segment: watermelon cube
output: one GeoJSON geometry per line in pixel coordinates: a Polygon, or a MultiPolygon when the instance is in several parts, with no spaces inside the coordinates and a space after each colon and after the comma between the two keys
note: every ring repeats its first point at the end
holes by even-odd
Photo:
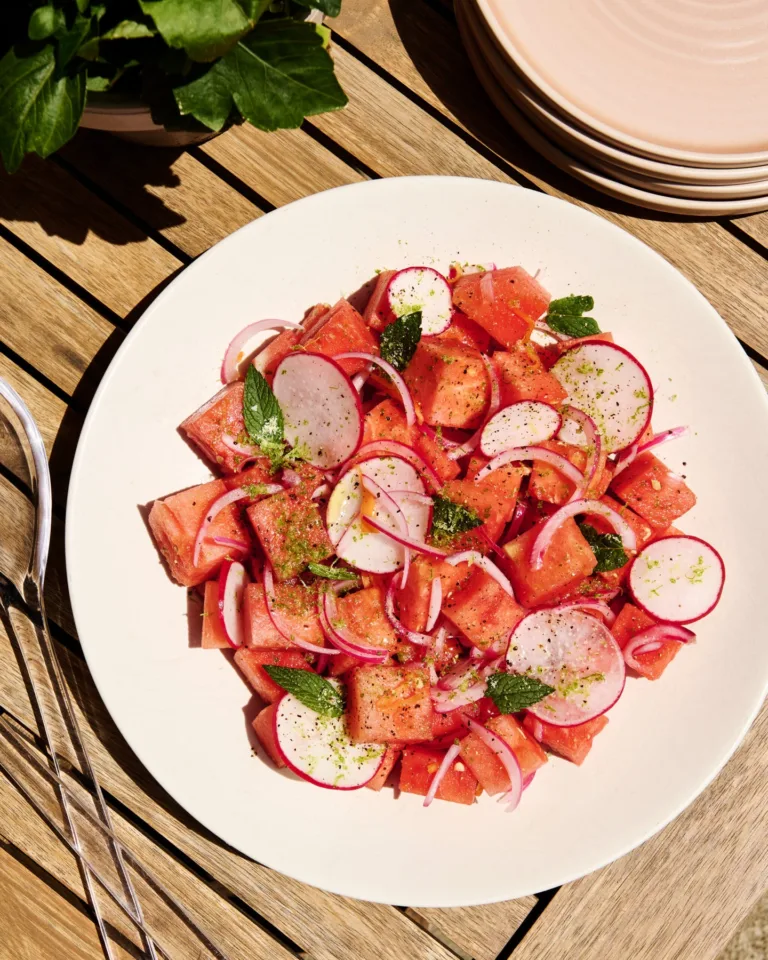
{"type": "MultiPolygon", "coordinates": [[[[407,747],[403,751],[399,784],[401,791],[422,796],[426,796],[433,778],[444,758],[446,752],[424,747],[407,747]]],[[[443,778],[435,794],[436,798],[468,805],[474,803],[478,787],[477,780],[461,759],[456,759],[443,778]]]]}
{"type": "Polygon", "coordinates": [[[532,545],[539,532],[541,524],[535,526],[502,547],[508,558],[502,566],[509,577],[517,599],[527,608],[555,602],[574,588],[592,573],[597,562],[595,556],[574,520],[569,517],[556,531],[547,549],[541,569],[533,570],[530,558],[532,545]]]}
{"type": "Polygon", "coordinates": [[[275,734],[275,722],[276,704],[272,703],[261,710],[253,722],[252,726],[264,750],[275,765],[279,768],[285,768],[286,764],[278,749],[275,734]]]}
{"type": "Polygon", "coordinates": [[[336,606],[340,627],[353,643],[383,648],[392,651],[396,648],[399,638],[385,614],[383,588],[375,586],[349,593],[337,600],[336,606]]]}
{"type": "Polygon", "coordinates": [[[512,267],[490,272],[492,292],[488,291],[489,281],[481,274],[470,274],[459,279],[454,288],[453,300],[455,307],[486,330],[492,338],[509,350],[519,341],[528,338],[536,320],[546,311],[550,300],[549,294],[536,280],[520,267],[512,267]]]}
{"type": "MultiPolygon", "coordinates": [[[[561,505],[567,502],[575,489],[574,483],[555,467],[543,461],[534,461],[529,482],[529,495],[541,501],[561,505]]],[[[583,472],[587,462],[587,454],[584,449],[558,440],[546,440],[537,445],[563,456],[583,472]]],[[[585,495],[589,498],[599,498],[605,493],[611,481],[613,466],[602,452],[595,477],[585,495]]]]}
{"type": "Polygon", "coordinates": [[[429,675],[425,666],[365,665],[356,668],[350,672],[347,684],[348,728],[353,741],[384,743],[393,742],[416,742],[430,739],[432,712],[429,675]]]}
{"type": "MultiPolygon", "coordinates": [[[[362,352],[377,355],[379,351],[377,341],[356,309],[347,301],[342,298],[330,311],[316,334],[308,339],[303,346],[307,351],[321,354],[331,357],[343,352],[362,352]]],[[[350,377],[366,368],[366,361],[349,359],[340,361],[340,365],[350,377]]]]}
{"type": "Polygon", "coordinates": [[[696,504],[696,496],[681,478],[674,474],[657,458],[650,451],[640,455],[612,481],[611,491],[656,529],[665,529],[696,504]]]}
{"type": "Polygon", "coordinates": [[[205,649],[227,649],[231,647],[222,622],[219,610],[219,581],[207,581],[204,586],[204,600],[201,642],[201,647],[205,649]]]}
{"type": "Polygon", "coordinates": [[[457,342],[438,342],[422,339],[402,376],[411,392],[415,405],[429,425],[465,429],[475,429],[480,424],[489,402],[490,387],[487,373],[479,351],[457,342]]]}
{"type": "Polygon", "coordinates": [[[264,666],[269,665],[308,670],[312,669],[307,659],[313,656],[297,650],[284,650],[254,649],[242,647],[234,653],[234,661],[256,693],[269,704],[279,699],[285,691],[265,671],[264,666]]]}
{"type": "Polygon", "coordinates": [[[303,485],[263,499],[247,508],[247,515],[278,580],[291,579],[303,571],[309,562],[319,562],[332,555],[334,551],[326,531],[317,502],[310,500],[303,485]]]}
{"type": "Polygon", "coordinates": [[[502,533],[511,509],[514,510],[514,501],[500,496],[498,487],[494,484],[476,483],[471,479],[457,479],[446,483],[441,491],[441,495],[455,503],[463,505],[476,513],[479,519],[483,521],[482,525],[453,538],[449,545],[441,543],[440,546],[449,546],[451,552],[466,550],[477,550],[486,554],[489,548],[488,539],[497,542],[502,533]]]}
{"type": "Polygon", "coordinates": [[[243,601],[243,616],[245,643],[247,647],[278,649],[289,649],[293,645],[277,631],[267,611],[264,588],[263,584],[254,582],[247,585],[245,589],[243,601]]]}
{"type": "Polygon", "coordinates": [[[366,784],[367,788],[378,792],[382,789],[397,763],[400,758],[402,752],[401,748],[392,745],[388,745],[385,751],[382,763],[374,778],[366,784]]]}
{"type": "Polygon", "coordinates": [[[408,426],[401,405],[388,398],[375,406],[365,415],[364,426],[364,443],[376,440],[394,440],[413,447],[434,470],[442,481],[446,481],[457,476],[460,471],[456,462],[450,459],[441,445],[426,435],[416,426],[408,426]]]}
{"type": "MultiPolygon", "coordinates": [[[[644,612],[630,603],[625,603],[611,628],[611,632],[622,650],[628,642],[638,634],[655,625],[656,621],[644,612]]],[[[656,650],[650,652],[635,654],[635,659],[642,668],[636,672],[641,676],[651,680],[657,680],[684,645],[677,641],[670,640],[663,643],[661,647],[656,650]]]]}
{"type": "Polygon", "coordinates": [[[467,638],[472,645],[482,650],[492,649],[499,654],[504,654],[510,633],[525,614],[523,608],[511,598],[497,582],[478,566],[470,566],[468,573],[443,603],[443,613],[467,638]]]}
{"type": "Polygon", "coordinates": [[[390,280],[394,275],[396,271],[392,270],[386,270],[378,274],[374,287],[364,312],[364,319],[370,328],[380,332],[395,318],[389,307],[386,291],[390,280]]]}
{"type": "Polygon", "coordinates": [[[412,562],[406,586],[395,593],[399,619],[410,631],[425,632],[432,584],[436,576],[441,578],[444,598],[462,577],[456,568],[442,561],[422,555],[416,555],[412,562]]]}
{"type": "Polygon", "coordinates": [[[266,485],[275,483],[276,479],[271,469],[270,462],[267,458],[259,458],[255,463],[239,472],[224,478],[225,486],[230,490],[240,487],[251,489],[252,495],[240,502],[247,505],[255,502],[263,496],[259,489],[266,485]]]}
{"type": "Polygon", "coordinates": [[[244,458],[226,446],[222,438],[226,435],[234,441],[243,441],[245,437],[245,426],[242,413],[244,386],[243,382],[235,382],[224,387],[214,397],[183,421],[179,428],[184,434],[202,453],[207,459],[224,473],[233,473],[244,458]]]}
{"type": "Polygon", "coordinates": [[[150,529],[158,548],[166,561],[172,577],[183,586],[194,586],[214,577],[223,562],[229,557],[231,548],[213,542],[213,537],[224,537],[249,541],[249,535],[241,519],[238,504],[230,504],[218,514],[208,528],[209,532],[203,544],[197,566],[193,563],[194,545],[200,527],[208,510],[227,490],[222,480],[214,480],[154,502],[148,518],[150,529]]]}
{"type": "Polygon", "coordinates": [[[471,703],[446,713],[434,713],[432,720],[432,735],[431,746],[441,749],[446,748],[457,740],[466,737],[468,733],[468,729],[464,722],[465,716],[475,719],[479,717],[480,709],[479,703],[471,703]]]}
{"type": "Polygon", "coordinates": [[[536,350],[530,342],[519,341],[508,351],[496,351],[491,359],[499,381],[501,406],[525,400],[536,400],[558,406],[566,399],[567,393],[556,378],[546,370],[536,350]]]}
{"type": "MultiPolygon", "coordinates": [[[[490,747],[474,731],[462,740],[460,755],[478,781],[481,787],[491,796],[506,792],[511,786],[509,777],[501,761],[490,747]]],[[[510,746],[520,766],[523,779],[527,778],[547,761],[547,755],[537,742],[528,735],[512,715],[500,715],[486,722],[487,728],[510,746]]]]}
{"type": "Polygon", "coordinates": [[[554,726],[538,719],[527,713],[523,723],[524,729],[533,737],[538,735],[541,745],[577,765],[581,765],[590,751],[594,737],[608,725],[608,717],[603,714],[584,723],[569,727],[554,726]]]}
{"type": "Polygon", "coordinates": [[[450,327],[434,339],[438,341],[455,341],[478,350],[482,353],[488,354],[490,346],[490,336],[481,326],[459,311],[455,309],[450,327]]]}
{"type": "MultiPolygon", "coordinates": [[[[523,478],[529,473],[529,469],[519,464],[510,463],[495,470],[476,485],[481,490],[497,500],[499,504],[504,506],[504,517],[506,523],[510,520],[514,512],[523,478]]],[[[482,468],[491,461],[478,452],[471,457],[467,467],[466,478],[473,481],[482,468]]]]}
{"type": "Polygon", "coordinates": [[[273,379],[275,371],[280,362],[294,350],[299,345],[303,335],[303,331],[289,328],[282,331],[262,348],[254,359],[254,365],[270,383],[273,379]]]}

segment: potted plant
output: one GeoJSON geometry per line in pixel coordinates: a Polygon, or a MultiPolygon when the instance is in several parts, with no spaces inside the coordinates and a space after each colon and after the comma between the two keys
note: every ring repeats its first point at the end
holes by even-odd
{"type": "Polygon", "coordinates": [[[321,23],[323,15],[335,16],[340,12],[341,0],[5,0],[0,11],[0,156],[8,173],[16,171],[28,151],[47,157],[70,139],[80,125],[107,130],[145,142],[169,145],[197,142],[215,135],[231,124],[246,121],[265,131],[299,126],[304,117],[343,107],[348,101],[337,80],[328,50],[329,32],[321,23]]]}

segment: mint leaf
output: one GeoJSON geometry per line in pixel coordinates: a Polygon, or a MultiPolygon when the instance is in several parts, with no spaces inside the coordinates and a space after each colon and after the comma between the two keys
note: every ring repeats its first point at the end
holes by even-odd
{"type": "Polygon", "coordinates": [[[308,562],[308,570],[316,576],[333,580],[357,580],[358,576],[355,572],[341,567],[330,567],[323,564],[312,562],[308,562]]]}
{"type": "Polygon", "coordinates": [[[253,443],[260,446],[279,445],[281,450],[284,437],[284,421],[282,411],[272,390],[262,374],[250,365],[246,374],[243,407],[243,415],[246,429],[253,443]]]}
{"type": "Polygon", "coordinates": [[[554,688],[532,677],[513,674],[497,673],[490,676],[487,682],[486,695],[491,698],[501,713],[507,714],[518,712],[535,704],[554,692],[554,688]]]}
{"type": "Polygon", "coordinates": [[[436,493],[432,498],[434,507],[432,520],[431,535],[434,543],[438,545],[448,543],[458,535],[482,525],[483,522],[475,511],[465,506],[454,502],[436,493]]]}
{"type": "Polygon", "coordinates": [[[264,669],[277,684],[312,710],[322,715],[336,718],[342,715],[344,708],[344,701],[338,690],[324,678],[312,672],[303,669],[269,665],[265,665],[264,669]]]}
{"type": "Polygon", "coordinates": [[[297,3],[306,7],[319,10],[327,16],[334,17],[338,16],[341,11],[341,0],[296,0],[297,3]]]}
{"type": "Polygon", "coordinates": [[[240,38],[250,31],[252,26],[243,9],[235,0],[138,0],[142,12],[152,17],[159,32],[169,47],[184,49],[191,59],[205,62],[212,61],[226,54],[240,38]]]}
{"type": "Polygon", "coordinates": [[[0,153],[6,170],[11,174],[17,170],[27,152],[35,152],[45,158],[64,145],[75,133],[83,111],[85,98],[85,80],[82,74],[75,76],[59,76],[56,69],[56,59],[53,46],[49,44],[30,56],[18,57],[14,49],[10,49],[0,60],[0,153]]]}
{"type": "Polygon", "coordinates": [[[412,358],[421,337],[422,314],[420,310],[415,312],[398,318],[387,326],[381,333],[380,342],[380,349],[381,357],[402,373],[412,358]]]}
{"type": "Polygon", "coordinates": [[[220,130],[235,110],[257,128],[267,131],[301,126],[304,117],[343,107],[348,102],[334,74],[332,58],[323,47],[323,39],[312,24],[283,20],[262,21],[257,29],[242,39],[224,56],[201,76],[189,83],[175,88],[174,93],[180,112],[194,117],[214,131],[220,130]]]}
{"type": "Polygon", "coordinates": [[[582,534],[587,541],[597,560],[597,564],[593,572],[597,573],[606,572],[623,567],[629,559],[623,547],[621,537],[614,533],[600,533],[587,522],[576,520],[582,534]]]}
{"type": "Polygon", "coordinates": [[[586,312],[594,309],[594,298],[587,295],[570,295],[550,302],[546,319],[547,325],[553,330],[572,337],[582,337],[597,334],[601,332],[597,323],[593,318],[582,316],[586,312]]]}
{"type": "Polygon", "coordinates": [[[28,34],[30,40],[44,40],[66,26],[66,19],[63,11],[50,5],[39,7],[33,11],[29,21],[28,34]]]}

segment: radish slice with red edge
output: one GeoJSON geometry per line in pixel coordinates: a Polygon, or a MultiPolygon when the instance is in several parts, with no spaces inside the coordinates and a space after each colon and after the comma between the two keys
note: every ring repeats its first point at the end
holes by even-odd
{"type": "MultiPolygon", "coordinates": [[[[362,482],[363,487],[376,498],[377,505],[385,511],[395,523],[402,536],[408,538],[410,533],[407,521],[404,513],[396,500],[373,479],[361,470],[362,482]]],[[[401,586],[405,586],[408,578],[410,567],[410,548],[403,547],[403,566],[401,580],[401,586]]]]}
{"type": "Polygon", "coordinates": [[[263,573],[263,585],[266,609],[270,620],[276,631],[288,642],[310,652],[325,655],[337,653],[339,651],[330,651],[325,647],[317,645],[296,636],[289,629],[280,615],[275,609],[275,588],[273,572],[270,564],[266,562],[263,573]]]}
{"type": "Polygon", "coordinates": [[[521,799],[523,788],[523,777],[519,762],[512,748],[500,737],[481,724],[466,716],[462,718],[468,729],[482,740],[497,757],[501,761],[510,780],[510,789],[502,797],[508,801],[507,811],[511,812],[516,809],[521,799]]]}
{"type": "Polygon", "coordinates": [[[690,623],[700,619],[713,610],[720,598],[725,580],[725,568],[720,554],[707,542],[692,536],[669,536],[647,545],[634,560],[629,572],[628,585],[634,601],[654,619],[681,624],[690,623]]]}
{"type": "Polygon", "coordinates": [[[398,618],[395,611],[395,591],[402,588],[403,584],[402,576],[394,575],[390,581],[385,598],[385,613],[389,622],[397,633],[402,637],[415,645],[430,646],[433,638],[428,634],[410,630],[398,618]]]}
{"type": "Polygon", "coordinates": [[[448,281],[435,269],[423,266],[405,268],[396,272],[389,281],[386,292],[387,304],[396,318],[417,312],[421,312],[421,333],[423,337],[430,337],[445,332],[452,322],[453,312],[452,292],[448,281]]]}
{"type": "Polygon", "coordinates": [[[630,639],[623,649],[623,654],[626,665],[638,672],[643,673],[643,665],[636,660],[636,655],[651,652],[660,648],[665,642],[674,641],[682,643],[690,643],[695,642],[696,636],[693,632],[683,627],[671,624],[662,624],[650,627],[630,639]]]}
{"type": "Polygon", "coordinates": [[[223,359],[221,370],[221,382],[227,384],[239,378],[238,364],[244,359],[243,348],[254,335],[262,331],[268,330],[291,329],[302,330],[301,325],[292,321],[265,319],[248,325],[237,333],[228,346],[223,359]]]}
{"type": "Polygon", "coordinates": [[[239,561],[225,561],[221,568],[218,582],[219,586],[218,603],[219,613],[226,637],[231,646],[235,648],[242,647],[244,640],[244,631],[242,614],[243,596],[249,578],[245,568],[239,561]]]}
{"type": "Polygon", "coordinates": [[[593,613],[597,613],[604,617],[606,624],[610,627],[616,619],[615,614],[604,600],[592,599],[577,600],[567,601],[550,608],[553,612],[562,612],[568,610],[575,609],[593,613]]]}
{"type": "Polygon", "coordinates": [[[365,360],[381,368],[391,380],[399,392],[403,405],[408,426],[413,426],[416,420],[414,404],[409,390],[404,380],[393,366],[378,356],[362,352],[345,352],[335,356],[336,360],[354,359],[365,360]]]}
{"type": "Polygon", "coordinates": [[[201,523],[195,539],[193,551],[193,565],[198,565],[203,544],[210,526],[220,512],[231,504],[248,497],[248,493],[242,488],[238,487],[225,493],[211,504],[201,523]]]}
{"type": "Polygon", "coordinates": [[[484,421],[466,441],[459,445],[454,444],[447,454],[450,459],[457,460],[473,452],[480,442],[487,422],[496,414],[500,406],[500,387],[496,370],[485,355],[481,353],[481,359],[485,367],[489,379],[490,389],[489,407],[484,421]]]}
{"type": "Polygon", "coordinates": [[[565,411],[566,422],[571,421],[577,425],[577,430],[580,431],[578,446],[586,448],[587,456],[584,472],[584,478],[583,485],[585,490],[589,488],[596,475],[602,452],[602,438],[595,422],[592,418],[574,406],[566,406],[565,411]]]}
{"type": "MultiPolygon", "coordinates": [[[[344,790],[359,789],[371,781],[381,766],[386,748],[384,744],[354,743],[349,736],[344,715],[338,718],[321,715],[306,706],[292,694],[286,693],[278,702],[275,712],[273,732],[278,751],[288,767],[305,780],[322,787],[344,790]]],[[[338,690],[342,690],[338,680],[327,679],[338,690]]]]}
{"type": "MultiPolygon", "coordinates": [[[[567,402],[592,418],[601,434],[607,453],[615,453],[628,447],[642,435],[650,421],[653,404],[653,391],[650,379],[643,366],[624,348],[605,341],[592,340],[567,347],[550,370],[568,394],[567,402]]],[[[573,420],[565,424],[560,436],[566,442],[578,444],[579,432],[573,420]]]]}
{"type": "Polygon", "coordinates": [[[542,568],[546,551],[557,531],[566,520],[580,514],[597,515],[608,521],[621,538],[623,547],[626,551],[634,553],[637,548],[637,540],[635,532],[619,513],[600,501],[585,499],[571,500],[545,521],[533,543],[531,550],[531,565],[536,571],[542,568]]]}
{"type": "Polygon", "coordinates": [[[471,565],[475,565],[479,567],[489,576],[497,582],[508,596],[515,600],[514,592],[510,582],[500,569],[489,559],[476,551],[464,551],[446,558],[446,562],[453,566],[456,566],[465,562],[471,565]]]}
{"type": "Polygon", "coordinates": [[[432,802],[442,781],[458,757],[461,749],[461,743],[454,743],[448,748],[438,769],[435,773],[431,781],[423,802],[423,807],[428,807],[432,802]]]}
{"type": "Polygon", "coordinates": [[[609,630],[600,620],[576,609],[562,611],[543,609],[529,614],[513,629],[506,657],[509,672],[532,676],[554,688],[554,692],[527,709],[541,720],[559,726],[574,726],[604,713],[617,701],[623,690],[625,679],[625,664],[622,652],[609,630]]]}
{"type": "Polygon", "coordinates": [[[525,446],[508,450],[500,454],[488,462],[477,474],[474,479],[474,483],[480,483],[496,470],[514,462],[520,462],[528,460],[545,462],[553,466],[575,484],[577,492],[582,489],[584,478],[582,473],[566,457],[540,446],[525,446]]]}
{"type": "Polygon", "coordinates": [[[345,465],[347,469],[359,462],[377,457],[395,456],[406,461],[418,471],[419,476],[423,478],[434,492],[438,492],[442,487],[442,483],[433,469],[414,448],[398,441],[384,440],[376,440],[367,443],[360,447],[353,459],[345,465]]]}
{"type": "Polygon", "coordinates": [[[309,451],[308,462],[325,469],[338,466],[353,455],[361,444],[363,431],[363,415],[359,396],[349,378],[335,360],[320,354],[305,352],[291,354],[283,359],[276,369],[273,384],[273,392],[283,412],[286,438],[291,445],[309,451]]]}
{"type": "Polygon", "coordinates": [[[339,651],[358,658],[368,663],[379,664],[385,662],[389,655],[387,649],[358,644],[350,639],[339,622],[336,604],[336,597],[331,586],[318,600],[318,614],[323,631],[329,641],[339,651]]]}
{"type": "Polygon", "coordinates": [[[535,445],[554,437],[560,429],[562,421],[560,414],[550,404],[533,400],[523,400],[502,408],[488,421],[483,429],[480,440],[480,448],[483,455],[492,458],[508,450],[525,446],[535,445]]]}
{"type": "MultiPolygon", "coordinates": [[[[431,587],[426,629],[429,633],[434,628],[441,610],[443,596],[442,589],[442,582],[439,576],[433,580],[431,587]]],[[[402,580],[404,583],[406,579],[404,574],[402,580]]]]}

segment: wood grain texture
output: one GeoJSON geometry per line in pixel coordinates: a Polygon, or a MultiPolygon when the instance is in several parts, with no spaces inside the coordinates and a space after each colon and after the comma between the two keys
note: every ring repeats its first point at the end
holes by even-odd
{"type": "Polygon", "coordinates": [[[346,0],[342,16],[333,22],[338,33],[378,65],[417,94],[436,111],[472,136],[469,142],[440,123],[350,55],[337,50],[338,69],[347,86],[356,91],[355,101],[348,110],[317,119],[317,124],[383,176],[425,173],[466,175],[512,182],[526,182],[552,195],[565,198],[620,225],[657,250],[698,286],[740,338],[768,357],[768,328],[763,320],[768,297],[768,266],[763,258],[715,222],[677,220],[643,212],[599,194],[554,169],[517,136],[493,107],[474,75],[454,25],[419,0],[346,0]],[[471,143],[481,143],[510,168],[509,174],[474,150],[471,143]]]}
{"type": "Polygon", "coordinates": [[[604,960],[615,957],[631,957],[635,960],[714,960],[764,888],[768,877],[768,845],[761,841],[768,833],[768,806],[765,802],[765,784],[768,773],[768,708],[766,704],[739,751],[711,786],[676,820],[653,839],[619,861],[560,890],[512,956],[514,960],[561,960],[565,943],[569,960],[604,960]]]}
{"type": "MultiPolygon", "coordinates": [[[[191,818],[152,780],[120,736],[102,703],[83,662],[63,648],[59,649],[87,744],[100,779],[107,790],[196,863],[226,889],[242,899],[312,955],[313,960],[402,960],[415,956],[422,960],[451,960],[450,952],[396,909],[382,905],[362,903],[320,891],[264,868],[220,843],[191,818]]],[[[0,628],[0,705],[33,730],[36,722],[27,699],[16,658],[6,632],[0,628]]],[[[0,570],[5,561],[0,551],[0,570]]],[[[64,754],[74,764],[76,757],[64,754]]],[[[61,739],[63,753],[67,743],[61,739]]]]}
{"type": "Polygon", "coordinates": [[[47,163],[36,157],[28,157],[21,170],[12,177],[0,174],[0,220],[9,230],[119,315],[126,315],[162,281],[179,268],[180,262],[127,220],[85,188],[55,163],[47,163]]]}
{"type": "Polygon", "coordinates": [[[447,909],[417,908],[408,911],[409,915],[440,939],[451,942],[474,960],[494,960],[519,928],[536,903],[536,897],[525,897],[517,900],[480,906],[447,909]]]}
{"type": "Polygon", "coordinates": [[[762,245],[765,255],[768,255],[768,211],[763,213],[742,217],[732,221],[734,226],[762,245]]]}
{"type": "Polygon", "coordinates": [[[199,255],[212,245],[261,215],[263,211],[209,170],[189,153],[174,149],[150,149],[94,131],[81,130],[61,154],[64,159],[153,229],[158,231],[183,252],[192,257],[199,255]]]}

